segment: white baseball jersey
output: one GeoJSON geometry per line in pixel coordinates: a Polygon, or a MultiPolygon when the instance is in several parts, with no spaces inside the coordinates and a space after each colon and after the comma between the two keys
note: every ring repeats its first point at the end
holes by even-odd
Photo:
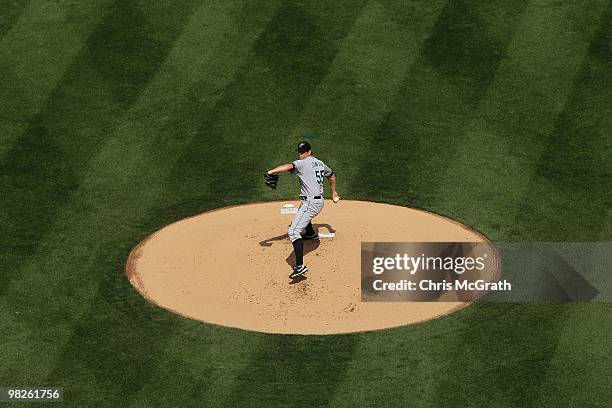
{"type": "Polygon", "coordinates": [[[294,168],[292,171],[293,174],[297,175],[300,181],[301,189],[300,195],[310,197],[323,195],[323,187],[324,177],[329,177],[334,173],[326,164],[312,156],[305,157],[306,158],[292,162],[294,168]]]}

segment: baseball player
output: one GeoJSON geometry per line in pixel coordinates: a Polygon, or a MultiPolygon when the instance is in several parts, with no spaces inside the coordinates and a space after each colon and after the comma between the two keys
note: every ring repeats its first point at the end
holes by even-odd
{"type": "Polygon", "coordinates": [[[276,189],[280,173],[289,171],[299,177],[301,187],[300,198],[301,204],[288,231],[289,237],[293,245],[296,259],[296,264],[289,278],[294,279],[306,273],[308,269],[303,263],[303,239],[318,240],[318,236],[312,226],[312,219],[322,211],[324,203],[323,194],[323,178],[328,178],[333,200],[336,204],[340,198],[336,191],[336,178],[332,170],[324,163],[313,156],[310,143],[303,141],[298,144],[297,150],[299,159],[287,164],[275,167],[264,174],[265,183],[271,188],[276,189]]]}

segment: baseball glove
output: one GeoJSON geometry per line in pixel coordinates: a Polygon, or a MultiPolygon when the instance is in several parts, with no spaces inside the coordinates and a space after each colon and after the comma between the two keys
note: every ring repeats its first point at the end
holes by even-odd
{"type": "Polygon", "coordinates": [[[264,181],[266,185],[273,189],[276,189],[278,184],[279,176],[276,174],[270,174],[266,172],[264,175],[264,181]]]}

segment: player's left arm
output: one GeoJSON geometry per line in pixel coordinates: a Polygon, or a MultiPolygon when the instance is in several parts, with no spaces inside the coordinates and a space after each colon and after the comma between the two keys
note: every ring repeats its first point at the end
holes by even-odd
{"type": "Polygon", "coordinates": [[[286,164],[284,164],[276,167],[272,169],[267,172],[269,174],[274,174],[291,171],[294,170],[294,164],[290,163],[286,164]]]}

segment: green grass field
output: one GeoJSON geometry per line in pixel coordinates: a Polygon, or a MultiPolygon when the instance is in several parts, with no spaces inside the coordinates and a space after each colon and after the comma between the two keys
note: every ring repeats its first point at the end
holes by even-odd
{"type": "Polygon", "coordinates": [[[479,304],[423,324],[370,333],[329,336],[268,335],[208,325],[183,318],[147,303],[132,287],[123,272],[128,253],[141,239],[172,221],[225,205],[295,196],[296,188],[287,178],[274,193],[262,184],[263,171],[294,158],[297,141],[310,134],[315,154],[335,169],[342,198],[378,201],[430,210],[465,223],[496,241],[611,241],[612,233],[612,3],[606,0],[408,1],[384,0],[310,1],[136,1],[0,0],[0,171],[1,181],[0,386],[60,386],[65,388],[65,407],[329,406],[492,407],[608,407],[611,403],[612,306],[608,303],[578,304],[479,304]]]}

